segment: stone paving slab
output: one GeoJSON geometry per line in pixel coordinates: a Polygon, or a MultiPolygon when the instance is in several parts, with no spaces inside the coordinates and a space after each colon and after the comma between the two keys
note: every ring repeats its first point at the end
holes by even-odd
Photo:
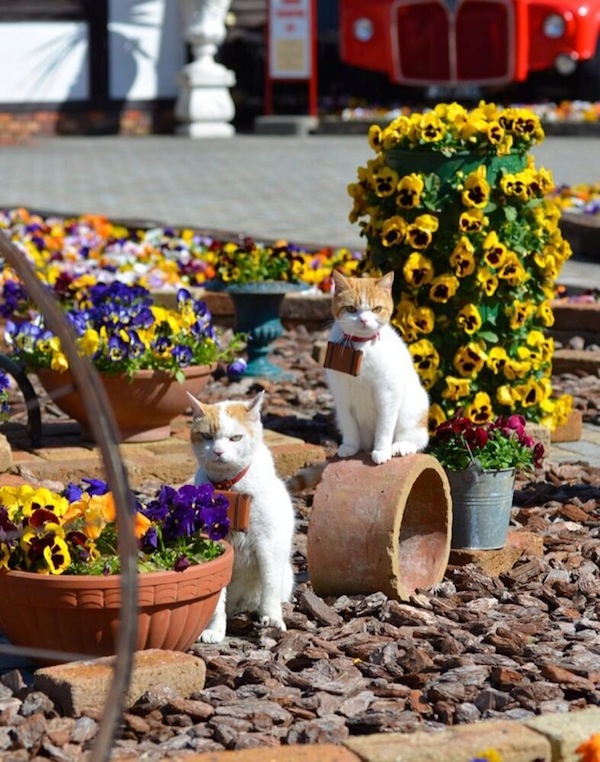
{"type": "MultiPolygon", "coordinates": [[[[130,486],[135,489],[140,487],[146,479],[155,479],[166,484],[179,485],[193,478],[197,465],[189,441],[189,430],[182,419],[174,424],[175,434],[168,439],[151,443],[118,445],[127,470],[130,486]]],[[[0,474],[0,484],[5,483],[7,476],[18,476],[24,481],[76,481],[84,477],[105,478],[105,468],[98,449],[91,444],[75,446],[43,446],[32,451],[19,449],[12,450],[12,474],[0,474]]],[[[265,441],[273,453],[277,470],[284,479],[293,476],[299,469],[325,461],[325,450],[321,446],[306,443],[301,439],[265,429],[265,441]]]]}
{"type": "MultiPolygon", "coordinates": [[[[47,694],[64,714],[76,717],[84,714],[100,717],[103,704],[108,695],[113,676],[115,657],[106,657],[45,667],[37,670],[34,675],[34,687],[47,694]]],[[[132,706],[146,691],[165,692],[174,698],[187,698],[195,692],[204,689],[206,674],[206,665],[202,659],[187,653],[156,649],[135,652],[132,673],[127,695],[124,703],[126,708],[132,706]]]]}

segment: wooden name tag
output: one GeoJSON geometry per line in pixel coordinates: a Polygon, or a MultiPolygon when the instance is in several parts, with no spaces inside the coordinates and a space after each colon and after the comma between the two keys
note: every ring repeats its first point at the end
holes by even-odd
{"type": "Polygon", "coordinates": [[[337,343],[328,342],[325,356],[324,367],[354,376],[359,374],[361,366],[363,354],[362,350],[356,350],[349,346],[337,343]]]}
{"type": "Polygon", "coordinates": [[[215,490],[215,494],[223,495],[229,502],[227,515],[231,523],[230,527],[230,531],[240,531],[244,532],[248,530],[250,515],[250,510],[252,498],[248,495],[228,490],[215,490]]]}

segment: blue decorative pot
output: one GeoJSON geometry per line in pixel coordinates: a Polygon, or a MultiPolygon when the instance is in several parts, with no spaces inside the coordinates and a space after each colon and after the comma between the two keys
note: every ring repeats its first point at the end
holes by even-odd
{"type": "Polygon", "coordinates": [[[284,281],[272,281],[241,284],[230,284],[225,287],[225,291],[232,297],[235,313],[235,327],[237,331],[248,334],[247,350],[248,364],[244,375],[267,378],[273,380],[282,380],[291,376],[269,360],[270,345],[283,333],[283,326],[280,319],[280,310],[284,297],[289,293],[307,290],[308,286],[304,284],[289,283],[284,281]]]}

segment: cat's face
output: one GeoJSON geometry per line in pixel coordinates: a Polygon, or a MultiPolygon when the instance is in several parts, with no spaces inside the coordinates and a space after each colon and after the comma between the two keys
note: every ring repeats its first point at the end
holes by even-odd
{"type": "Polygon", "coordinates": [[[241,470],[250,463],[257,445],[262,439],[262,427],[260,415],[263,394],[262,392],[249,402],[235,401],[225,401],[210,405],[202,403],[191,395],[188,395],[191,401],[193,417],[190,431],[192,446],[198,462],[208,470],[216,472],[230,470],[234,467],[241,470]]]}
{"type": "Polygon", "coordinates": [[[334,270],[333,275],[335,290],[332,302],[332,310],[334,318],[344,333],[351,336],[368,337],[375,334],[390,321],[393,313],[394,305],[392,294],[393,273],[389,273],[381,278],[346,278],[334,270]]]}

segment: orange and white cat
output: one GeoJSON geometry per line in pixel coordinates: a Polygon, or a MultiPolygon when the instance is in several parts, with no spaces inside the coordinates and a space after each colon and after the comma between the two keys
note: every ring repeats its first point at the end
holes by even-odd
{"type": "Polygon", "coordinates": [[[347,278],[335,270],[333,276],[335,288],[332,303],[334,322],[329,338],[330,342],[362,351],[360,373],[355,376],[329,368],[326,371],[327,382],[334,400],[337,421],[342,437],[337,453],[342,458],[352,457],[360,451],[370,452],[374,463],[383,464],[392,458],[422,451],[428,444],[428,394],[422,385],[407,347],[390,322],[394,308],[392,295],[393,271],[380,278],[347,278]]]}
{"type": "Polygon", "coordinates": [[[260,412],[264,391],[247,401],[225,401],[205,405],[188,393],[192,406],[191,443],[199,465],[194,480],[195,484],[210,482],[252,497],[248,531],[231,531],[227,537],[235,552],[232,579],[226,589],[222,591],[214,615],[199,640],[209,643],[220,643],[226,635],[227,617],[241,612],[258,613],[259,625],[287,629],[283,618],[282,603],[290,600],[294,582],[291,558],[295,518],[291,499],[282,479],[277,474],[271,452],[264,442],[260,412]]]}

